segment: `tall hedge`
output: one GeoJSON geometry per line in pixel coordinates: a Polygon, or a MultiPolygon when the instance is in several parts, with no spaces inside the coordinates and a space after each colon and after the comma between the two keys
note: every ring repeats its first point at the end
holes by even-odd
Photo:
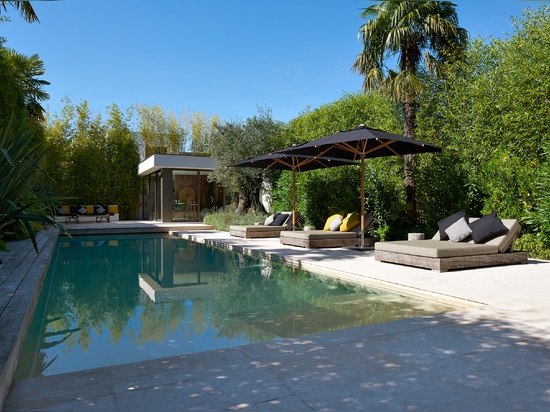
{"type": "Polygon", "coordinates": [[[118,204],[121,219],[134,219],[138,208],[140,188],[140,180],[137,174],[137,168],[140,161],[138,146],[118,106],[114,105],[110,108],[109,117],[105,122],[100,115],[93,115],[85,101],[75,105],[66,100],[62,113],[49,119],[46,129],[49,147],[45,167],[55,179],[57,193],[75,198],[71,201],[77,204],[118,204]]]}
{"type": "Polygon", "coordinates": [[[437,202],[430,207],[430,214],[435,215],[435,205],[451,199],[456,209],[467,207],[474,213],[486,213],[496,210],[500,216],[521,219],[537,205],[534,195],[536,178],[543,158],[543,144],[550,140],[550,53],[550,8],[544,6],[535,11],[526,11],[522,19],[515,19],[516,31],[509,39],[493,41],[486,43],[476,40],[469,49],[466,63],[450,66],[447,81],[430,84],[421,103],[418,119],[418,136],[440,143],[454,151],[441,158],[433,159],[432,165],[425,165],[423,181],[433,181],[428,194],[424,192],[424,199],[431,201],[436,198],[437,202]],[[444,199],[450,193],[455,193],[450,198],[444,199]]]}

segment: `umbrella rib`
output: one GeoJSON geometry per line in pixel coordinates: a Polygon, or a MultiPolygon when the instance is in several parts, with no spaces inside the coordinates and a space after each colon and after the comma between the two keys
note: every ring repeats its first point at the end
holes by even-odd
{"type": "MultiPolygon", "coordinates": [[[[291,170],[300,170],[300,168],[310,163],[316,162],[326,169],[330,166],[319,159],[319,156],[312,156],[308,157],[304,156],[303,160],[298,160],[297,156],[287,156],[293,161],[285,161],[286,157],[284,158],[273,158],[272,163],[265,167],[264,170],[268,170],[272,168],[275,164],[279,164],[283,165],[287,167],[291,170]],[[298,163],[293,163],[296,161],[298,163]]],[[[330,162],[330,159],[326,158],[326,162],[330,162]]]]}
{"type": "Polygon", "coordinates": [[[401,156],[400,154],[391,147],[391,143],[392,144],[396,142],[396,140],[391,140],[385,141],[382,143],[380,143],[380,139],[376,138],[377,142],[379,142],[379,145],[365,152],[365,155],[367,155],[383,148],[386,148],[391,151],[394,155],[401,156]]]}
{"type": "MultiPolygon", "coordinates": [[[[273,165],[274,166],[277,163],[281,164],[287,167],[292,170],[301,166],[298,164],[296,165],[291,162],[285,161],[281,158],[272,158],[273,162],[264,169],[266,170],[271,169],[273,165]]],[[[291,159],[296,159],[293,157],[291,157],[291,159]]]]}
{"type": "MultiPolygon", "coordinates": [[[[353,154],[358,154],[357,150],[352,146],[348,144],[344,143],[338,143],[333,146],[330,146],[323,150],[318,154],[318,157],[321,157],[334,148],[334,147],[339,148],[345,151],[347,151],[353,154]]],[[[356,160],[355,158],[352,160],[356,160]]]]}

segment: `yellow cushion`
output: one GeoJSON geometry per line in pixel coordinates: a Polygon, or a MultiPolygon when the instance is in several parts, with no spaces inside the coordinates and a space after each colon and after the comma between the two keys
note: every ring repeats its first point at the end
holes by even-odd
{"type": "Polygon", "coordinates": [[[324,230],[329,231],[330,229],[330,225],[333,220],[339,217],[341,219],[343,219],[343,216],[340,214],[335,214],[331,216],[327,219],[327,220],[324,226],[324,230]]]}
{"type": "Polygon", "coordinates": [[[108,213],[111,214],[115,214],[119,213],[118,210],[118,205],[108,205],[108,213]]]}
{"type": "Polygon", "coordinates": [[[340,227],[340,231],[343,232],[351,231],[354,228],[360,223],[357,212],[352,212],[354,213],[350,213],[344,218],[342,223],[340,227]]]}
{"type": "Polygon", "coordinates": [[[85,207],[87,211],[86,214],[88,214],[93,215],[94,213],[94,206],[92,205],[85,205],[87,206],[83,206],[85,207]]]}

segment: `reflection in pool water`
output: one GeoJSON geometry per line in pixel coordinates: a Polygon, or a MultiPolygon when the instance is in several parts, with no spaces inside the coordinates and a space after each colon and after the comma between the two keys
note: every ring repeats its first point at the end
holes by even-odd
{"type": "Polygon", "coordinates": [[[372,324],[445,311],[448,307],[379,290],[344,284],[274,262],[162,235],[121,235],[115,236],[60,238],[54,251],[37,308],[18,363],[17,379],[50,375],[98,367],[225,348],[252,343],[372,324]]]}

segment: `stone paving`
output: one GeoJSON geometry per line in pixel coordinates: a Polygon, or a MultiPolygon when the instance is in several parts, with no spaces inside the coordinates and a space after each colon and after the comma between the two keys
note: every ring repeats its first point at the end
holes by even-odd
{"type": "MultiPolygon", "coordinates": [[[[238,239],[221,232],[194,229],[181,234],[196,241],[223,245],[244,252],[252,251],[274,256],[317,272],[458,305],[456,310],[442,314],[235,348],[168,358],[13,382],[4,404],[4,411],[119,411],[150,410],[229,411],[233,410],[346,411],[351,410],[394,411],[549,411],[550,405],[550,262],[531,259],[528,264],[457,271],[442,273],[376,262],[371,252],[336,249],[308,250],[281,245],[277,239],[238,239]]],[[[5,330],[18,329],[3,319],[6,311],[4,281],[6,261],[1,253],[4,264],[0,269],[0,286],[2,309],[0,316],[1,351],[5,352],[5,330]]]]}

